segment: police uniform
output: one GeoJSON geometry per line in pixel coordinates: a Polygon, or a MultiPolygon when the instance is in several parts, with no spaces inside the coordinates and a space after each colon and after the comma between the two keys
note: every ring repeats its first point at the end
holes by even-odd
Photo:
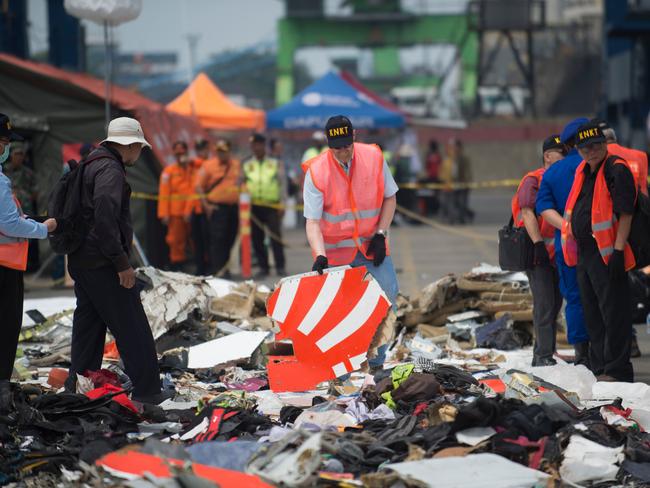
{"type": "MultiPolygon", "coordinates": [[[[630,290],[626,272],[635,266],[634,257],[628,243],[623,250],[616,250],[614,246],[618,231],[620,215],[633,215],[636,196],[634,178],[627,162],[608,153],[594,170],[584,160],[576,171],[576,177],[567,202],[562,232],[562,249],[567,265],[577,265],[577,273],[585,319],[590,339],[590,359],[592,372],[597,375],[605,375],[620,381],[633,381],[633,370],[630,357],[632,318],[632,307],[630,290]]],[[[596,124],[585,124],[578,130],[577,139],[578,148],[593,144],[605,144],[605,136],[596,124]]]]}
{"type": "MultiPolygon", "coordinates": [[[[564,212],[567,200],[573,184],[576,170],[582,160],[574,146],[574,141],[578,127],[589,121],[583,117],[572,120],[566,125],[562,131],[560,139],[562,143],[568,146],[569,150],[565,158],[555,163],[544,173],[536,199],[536,212],[541,216],[545,210],[555,210],[561,216],[564,212]]],[[[555,230],[555,257],[559,278],[560,290],[566,302],[565,313],[567,328],[567,340],[575,349],[575,362],[588,366],[589,358],[589,337],[585,324],[579,286],[578,285],[576,268],[566,265],[561,248],[561,236],[560,229],[555,230]]]]}
{"type": "MultiPolygon", "coordinates": [[[[265,243],[266,233],[264,226],[268,229],[277,275],[285,275],[285,259],[283,246],[280,240],[282,235],[281,224],[282,213],[279,207],[283,200],[286,184],[283,168],[280,161],[265,155],[261,160],[254,156],[244,161],[242,165],[243,181],[252,201],[251,213],[253,218],[252,227],[252,244],[260,271],[259,277],[268,276],[270,267],[267,248],[265,243]]],[[[254,134],[251,138],[251,143],[266,143],[266,138],[261,134],[254,134]]]]}

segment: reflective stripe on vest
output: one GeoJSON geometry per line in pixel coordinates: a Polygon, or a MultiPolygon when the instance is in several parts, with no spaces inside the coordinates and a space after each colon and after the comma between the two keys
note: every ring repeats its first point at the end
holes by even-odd
{"type": "MultiPolygon", "coordinates": [[[[325,249],[327,250],[347,248],[356,248],[357,245],[354,239],[347,239],[332,243],[325,243],[325,249]]],[[[362,237],[358,240],[363,243],[372,239],[362,237]]]]}
{"type": "Polygon", "coordinates": [[[277,159],[267,157],[261,162],[254,158],[249,159],[243,164],[243,168],[247,187],[253,201],[261,201],[265,202],[276,203],[280,201],[281,189],[279,178],[279,163],[277,159]]]}
{"type": "MultiPolygon", "coordinates": [[[[594,189],[591,218],[592,232],[601,256],[605,264],[608,264],[610,257],[614,251],[614,245],[618,229],[618,221],[613,211],[613,202],[604,176],[605,166],[611,154],[608,153],[597,174],[594,189]]],[[[584,170],[587,163],[583,161],[577,168],[574,182],[566,204],[561,234],[562,250],[566,264],[570,266],[576,266],[578,259],[578,247],[572,233],[571,222],[573,210],[580,194],[585,178],[584,170]]],[[[636,263],[631,247],[626,241],[624,252],[625,270],[634,269],[636,263]]],[[[623,164],[629,168],[628,162],[619,158],[612,164],[623,164]]]]}
{"type": "Polygon", "coordinates": [[[348,212],[338,215],[333,215],[327,212],[323,212],[321,218],[329,222],[334,223],[340,223],[349,220],[371,218],[379,216],[381,211],[381,207],[376,209],[363,210],[356,212],[348,212]]]}
{"type": "Polygon", "coordinates": [[[384,195],[383,155],[377,146],[359,143],[355,143],[353,159],[350,166],[349,175],[344,171],[329,150],[303,164],[303,170],[310,170],[311,179],[316,187],[323,195],[323,210],[320,221],[320,226],[325,244],[326,254],[331,265],[342,265],[351,263],[359,251],[367,257],[368,244],[377,229],[384,195]]]}

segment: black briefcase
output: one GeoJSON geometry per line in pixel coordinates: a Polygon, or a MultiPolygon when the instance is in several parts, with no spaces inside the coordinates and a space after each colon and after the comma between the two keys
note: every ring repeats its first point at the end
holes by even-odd
{"type": "Polygon", "coordinates": [[[513,219],[511,218],[509,224],[500,229],[498,234],[499,238],[498,247],[499,245],[499,265],[503,270],[510,271],[524,271],[533,268],[533,244],[524,227],[517,228],[513,226],[513,219]]]}

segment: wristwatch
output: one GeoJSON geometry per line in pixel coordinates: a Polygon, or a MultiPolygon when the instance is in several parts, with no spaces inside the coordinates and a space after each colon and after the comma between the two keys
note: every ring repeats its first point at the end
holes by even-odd
{"type": "Polygon", "coordinates": [[[382,235],[383,237],[387,237],[388,233],[389,232],[385,229],[378,229],[376,232],[376,234],[382,235]]]}

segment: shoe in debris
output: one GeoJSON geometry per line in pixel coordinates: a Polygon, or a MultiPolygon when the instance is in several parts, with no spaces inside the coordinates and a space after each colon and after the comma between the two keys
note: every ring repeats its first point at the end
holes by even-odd
{"type": "Polygon", "coordinates": [[[154,405],[158,405],[168,399],[173,399],[175,395],[175,391],[169,390],[163,390],[158,393],[149,395],[132,395],[132,400],[140,403],[154,405]]]}
{"type": "Polygon", "coordinates": [[[553,358],[536,358],[534,357],[531,365],[534,367],[552,366],[557,364],[557,361],[553,358]]]}

